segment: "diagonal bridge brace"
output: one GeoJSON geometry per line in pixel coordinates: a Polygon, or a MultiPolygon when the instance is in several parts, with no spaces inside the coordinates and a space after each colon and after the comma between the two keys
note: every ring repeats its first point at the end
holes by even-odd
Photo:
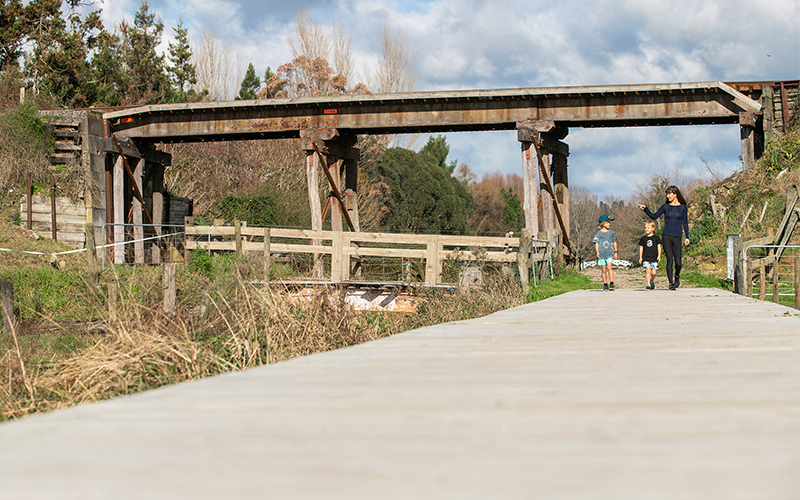
{"type": "Polygon", "coordinates": [[[348,213],[340,192],[330,172],[325,156],[320,149],[316,141],[312,141],[312,146],[320,161],[320,163],[331,187],[331,192],[339,203],[342,211],[342,214],[346,220],[351,231],[355,231],[355,227],[348,213]]]}
{"type": "Polygon", "coordinates": [[[543,161],[542,154],[534,134],[531,134],[531,141],[536,151],[539,166],[542,178],[545,180],[545,189],[550,195],[555,213],[564,239],[564,244],[567,248],[569,252],[566,260],[571,260],[575,259],[575,254],[571,246],[567,232],[557,203],[548,173],[543,161]]]}

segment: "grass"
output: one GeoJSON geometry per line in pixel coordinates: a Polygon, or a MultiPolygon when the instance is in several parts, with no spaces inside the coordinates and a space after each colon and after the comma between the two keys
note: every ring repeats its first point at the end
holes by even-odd
{"type": "Polygon", "coordinates": [[[728,280],[710,276],[697,272],[683,272],[680,277],[682,284],[690,285],[698,287],[704,287],[717,288],[729,291],[733,291],[733,282],[728,280]]]}
{"type": "Polygon", "coordinates": [[[324,289],[307,300],[300,300],[285,291],[254,285],[236,267],[229,256],[211,256],[210,266],[180,266],[177,279],[178,305],[176,313],[168,316],[161,311],[161,269],[156,267],[129,267],[102,271],[97,286],[90,286],[88,271],[77,267],[61,273],[43,262],[1,271],[14,281],[19,329],[18,344],[5,336],[0,336],[0,421],[133,393],[167,385],[349,346],[419,327],[451,321],[469,319],[524,303],[520,284],[504,273],[486,273],[484,287],[451,294],[431,292],[421,295],[417,314],[358,312],[346,302],[344,290],[324,289]],[[111,319],[107,311],[107,290],[116,290],[116,319],[111,319]]]}
{"type": "Polygon", "coordinates": [[[557,276],[551,281],[540,282],[538,287],[531,287],[526,298],[527,302],[535,302],[575,290],[603,288],[601,284],[592,283],[590,278],[573,270],[567,269],[557,276]]]}

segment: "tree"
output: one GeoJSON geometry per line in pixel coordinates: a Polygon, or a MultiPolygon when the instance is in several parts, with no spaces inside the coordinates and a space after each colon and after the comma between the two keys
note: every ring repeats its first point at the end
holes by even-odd
{"type": "Polygon", "coordinates": [[[595,256],[593,237],[597,230],[598,218],[601,214],[597,196],[593,194],[586,189],[579,186],[571,186],[569,199],[570,221],[570,239],[573,249],[581,260],[593,260],[595,256]]]}
{"type": "Polygon", "coordinates": [[[469,219],[469,226],[474,234],[500,234],[519,229],[503,223],[505,215],[509,202],[504,198],[502,191],[512,192],[522,202],[520,195],[523,191],[523,185],[522,178],[517,174],[503,174],[499,171],[484,174],[480,182],[474,182],[469,185],[469,191],[475,201],[474,216],[469,219]]]}
{"type": "Polygon", "coordinates": [[[124,92],[130,85],[128,73],[124,71],[123,48],[119,37],[104,30],[97,36],[96,48],[91,59],[91,79],[87,84],[87,97],[90,103],[116,107],[122,103],[124,92]]]}
{"type": "Polygon", "coordinates": [[[177,27],[173,28],[175,35],[175,44],[169,43],[168,48],[170,65],[166,68],[171,76],[172,84],[174,85],[175,95],[173,100],[177,102],[184,102],[188,100],[194,100],[196,92],[190,87],[197,83],[196,67],[192,62],[192,52],[188,37],[188,30],[183,27],[182,17],[177,27]]]}
{"type": "Polygon", "coordinates": [[[517,232],[523,227],[525,223],[521,200],[519,198],[512,188],[507,189],[503,188],[501,190],[501,194],[505,202],[502,222],[506,229],[512,231],[517,232]]]}
{"type": "Polygon", "coordinates": [[[283,65],[278,68],[277,73],[265,82],[265,88],[258,92],[258,98],[290,98],[306,96],[319,96],[368,93],[368,89],[361,83],[349,89],[347,87],[348,82],[343,75],[335,75],[325,59],[319,58],[313,60],[307,56],[301,55],[292,62],[283,65]]]}
{"type": "Polygon", "coordinates": [[[25,70],[42,91],[49,92],[61,103],[71,107],[87,106],[92,103],[87,94],[91,94],[91,66],[88,60],[89,53],[97,44],[97,34],[104,29],[98,11],[94,11],[82,18],[75,12],[75,8],[80,2],[76,0],[70,0],[69,4],[72,8],[67,19],[63,18],[58,8],[59,2],[38,2],[37,7],[39,29],[32,33],[33,50],[25,70]]]}
{"type": "Polygon", "coordinates": [[[442,135],[438,135],[435,137],[431,136],[428,142],[420,151],[421,154],[426,154],[431,155],[438,164],[450,174],[453,174],[457,164],[457,159],[447,164],[446,160],[449,153],[449,146],[446,142],[446,137],[442,135]]]}
{"type": "Polygon", "coordinates": [[[207,90],[207,99],[214,101],[232,99],[236,93],[243,73],[241,53],[232,51],[227,43],[220,41],[212,30],[204,29],[202,38],[197,45],[193,47],[194,56],[193,60],[196,65],[197,77],[197,82],[193,87],[199,95],[207,90]]]}
{"type": "Polygon", "coordinates": [[[23,46],[30,29],[30,21],[27,16],[25,8],[20,0],[0,0],[0,72],[10,68],[18,68],[23,46]]]}
{"type": "Polygon", "coordinates": [[[125,69],[130,77],[130,85],[123,100],[132,104],[150,104],[164,102],[167,98],[171,89],[164,67],[164,55],[159,56],[156,50],[161,41],[164,26],[159,17],[151,11],[147,0],[142,0],[138,11],[136,12],[133,25],[121,24],[124,53],[125,69]]]}
{"type": "MultiPolygon", "coordinates": [[[[252,63],[250,63],[241,84],[239,92],[235,99],[236,100],[255,100],[257,97],[257,92],[261,85],[261,80],[256,74],[252,63]]],[[[269,73],[269,67],[267,71],[269,73]]]]}
{"type": "Polygon", "coordinates": [[[464,234],[468,232],[467,219],[471,214],[473,206],[472,197],[463,185],[451,175],[438,158],[431,154],[422,152],[418,153],[402,148],[389,148],[373,163],[366,165],[365,169],[372,183],[381,182],[387,186],[390,194],[384,200],[385,211],[384,224],[388,229],[402,231],[464,234]]]}
{"type": "Polygon", "coordinates": [[[415,58],[411,55],[400,30],[394,34],[386,23],[381,33],[381,44],[382,54],[375,81],[370,82],[373,89],[380,93],[410,92],[416,87],[417,76],[414,70],[415,58]]]}

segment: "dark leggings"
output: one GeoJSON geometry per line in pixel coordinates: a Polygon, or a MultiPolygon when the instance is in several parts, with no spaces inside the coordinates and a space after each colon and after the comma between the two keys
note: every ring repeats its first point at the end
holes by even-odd
{"type": "Polygon", "coordinates": [[[674,265],[675,277],[680,277],[682,265],[682,244],[681,237],[666,235],[662,235],[662,241],[667,264],[666,265],[666,271],[669,282],[673,283],[673,259],[675,263],[674,265]]]}

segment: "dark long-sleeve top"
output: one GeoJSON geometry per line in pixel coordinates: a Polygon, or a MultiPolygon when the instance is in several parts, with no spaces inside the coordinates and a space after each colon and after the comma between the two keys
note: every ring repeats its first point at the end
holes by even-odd
{"type": "Polygon", "coordinates": [[[688,206],[683,204],[677,205],[663,204],[655,213],[651,212],[646,206],[644,210],[647,215],[652,219],[658,219],[663,213],[665,216],[665,226],[662,232],[662,235],[681,237],[681,231],[682,227],[687,239],[689,237],[688,220],[688,206]]]}

